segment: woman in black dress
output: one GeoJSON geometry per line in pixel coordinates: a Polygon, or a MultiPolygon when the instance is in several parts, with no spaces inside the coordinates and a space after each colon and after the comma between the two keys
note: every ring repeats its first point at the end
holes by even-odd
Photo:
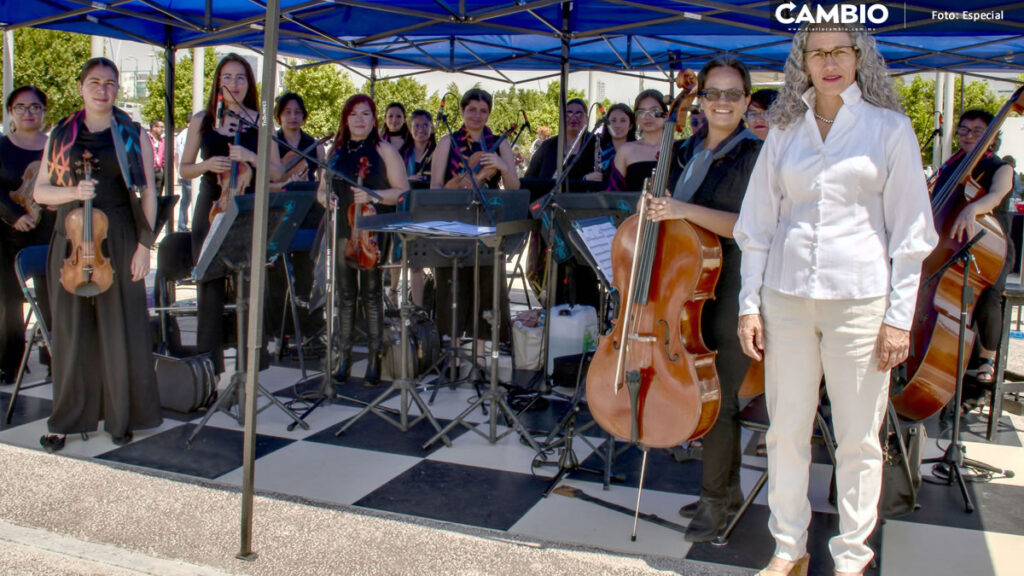
{"type": "Polygon", "coordinates": [[[598,181],[608,184],[612,170],[615,156],[620,147],[627,142],[632,142],[636,140],[636,119],[631,108],[627,104],[617,103],[609,108],[607,112],[607,122],[598,142],[600,155],[595,150],[595,163],[593,171],[586,176],[585,180],[598,181]]]}
{"type": "MultiPolygon", "coordinates": [[[[382,273],[380,268],[360,269],[346,262],[345,248],[351,232],[347,217],[348,207],[355,203],[374,204],[378,213],[393,211],[400,195],[409,189],[405,168],[397,149],[381,140],[377,130],[377,111],[372,99],[361,93],[349,98],[343,107],[337,136],[328,162],[333,170],[357,179],[361,162],[365,157],[368,167],[363,179],[364,186],[380,195],[380,200],[376,200],[361,190],[355,189],[337,179],[332,189],[326,177],[319,188],[318,201],[327,206],[329,191],[336,197],[338,205],[338,239],[335,268],[339,292],[338,305],[341,360],[334,376],[335,380],[342,383],[349,379],[357,299],[363,300],[369,352],[369,364],[364,376],[364,385],[370,387],[379,385],[383,329],[382,273]]],[[[387,247],[381,244],[379,264],[387,257],[387,247]]]]}
{"type": "Polygon", "coordinates": [[[672,196],[653,200],[649,212],[653,220],[682,219],[718,234],[722,250],[722,263],[714,298],[705,302],[702,314],[702,335],[706,345],[717,352],[715,363],[721,389],[720,408],[716,423],[704,437],[701,495],[697,504],[684,507],[679,513],[692,518],[684,537],[691,542],[707,542],[715,539],[744,500],[739,481],[740,453],[739,399],[738,394],[750,362],[736,338],[741,255],[732,233],[752,170],[761,148],[761,141],[743,123],[751,89],[750,75],[745,66],[733,56],[710,60],[699,73],[697,86],[701,109],[708,123],[676,149],[674,160],[684,168],[672,189],[672,196]]]}
{"type": "MultiPolygon", "coordinates": [[[[433,119],[429,112],[418,108],[410,114],[409,123],[411,139],[407,141],[399,151],[405,163],[406,170],[411,188],[424,189],[430,186],[432,158],[437,145],[433,119]]],[[[423,299],[425,279],[424,270],[419,268],[409,269],[410,298],[414,305],[423,307],[423,299]]],[[[396,250],[395,261],[400,264],[401,254],[399,246],[396,250]]],[[[397,278],[399,274],[393,272],[393,278],[397,278]]]]}
{"type": "Polygon", "coordinates": [[[384,124],[380,130],[380,137],[381,141],[388,142],[397,150],[401,150],[412,138],[411,132],[406,120],[406,108],[401,102],[390,102],[385,109],[384,124]]]}
{"type": "Polygon", "coordinates": [[[554,178],[560,163],[571,162],[574,155],[580,155],[579,160],[571,167],[568,177],[570,191],[577,191],[580,182],[593,168],[594,150],[595,140],[590,140],[581,152],[580,147],[587,135],[579,137],[580,133],[586,131],[588,127],[587,105],[581,98],[574,98],[566,103],[564,114],[566,132],[564,142],[565,151],[562,158],[558,158],[558,138],[550,138],[544,141],[532,157],[525,178],[554,178]]]}
{"type": "Polygon", "coordinates": [[[614,190],[637,191],[642,189],[644,180],[649,177],[657,162],[657,155],[660,148],[668,108],[661,93],[653,88],[639,93],[634,104],[634,111],[641,136],[638,140],[621,145],[615,157],[609,187],[614,190]]]}
{"type": "MultiPolygon", "coordinates": [[[[468,160],[476,152],[481,152],[480,163],[484,169],[494,169],[494,175],[478,185],[483,189],[497,189],[500,183],[506,190],[519,190],[520,184],[511,147],[507,140],[503,140],[496,150],[490,152],[499,138],[487,126],[492,104],[492,96],[482,89],[472,88],[464,94],[460,103],[461,115],[465,124],[459,130],[441,139],[433,157],[431,180],[431,189],[440,189],[456,177],[464,178],[464,159],[468,160]]],[[[436,286],[435,311],[439,330],[444,334],[450,331],[452,268],[439,267],[435,271],[436,286]]],[[[449,336],[455,340],[464,330],[472,328],[472,305],[473,267],[459,268],[458,284],[461,288],[457,333],[449,336]]],[[[491,266],[480,266],[480,273],[478,326],[486,333],[485,314],[492,302],[493,278],[491,266]]],[[[509,306],[505,288],[504,269],[501,269],[498,289],[503,292],[499,300],[502,304],[501,317],[501,340],[507,342],[509,338],[509,306]]],[[[478,355],[484,353],[483,342],[490,339],[482,338],[476,344],[478,355]]],[[[467,182],[464,187],[472,186],[467,182]]]]}
{"type": "MultiPolygon", "coordinates": [[[[12,119],[8,135],[0,137],[0,221],[0,264],[3,268],[0,272],[0,384],[14,383],[25,347],[24,300],[14,267],[15,258],[20,250],[28,246],[48,243],[53,230],[54,214],[53,210],[44,210],[32,200],[32,186],[48,138],[42,132],[46,107],[46,95],[35,86],[23,86],[12,91],[6,102],[7,116],[12,119]]],[[[36,285],[36,298],[43,312],[46,325],[50,326],[49,310],[45,279],[40,277],[41,283],[36,285]]],[[[45,363],[49,362],[48,357],[41,356],[45,363]]]]}
{"type": "MultiPolygon", "coordinates": [[[[185,179],[201,178],[199,191],[192,220],[192,246],[193,262],[197,261],[211,225],[211,207],[222,196],[222,181],[226,185],[233,162],[246,163],[251,171],[257,165],[258,130],[250,128],[258,121],[258,93],[252,69],[245,59],[233,53],[222,58],[215,71],[213,84],[205,110],[195,113],[190,124],[179,166],[180,176],[185,179]],[[236,131],[240,132],[239,145],[234,144],[236,131]],[[201,153],[203,160],[197,163],[197,156],[201,153]]],[[[222,278],[197,283],[198,305],[197,352],[211,352],[217,373],[223,372],[225,335],[223,314],[226,296],[226,279],[222,278]]],[[[283,175],[277,146],[270,148],[270,181],[279,181],[283,175]]],[[[256,178],[252,178],[244,193],[253,193],[256,178]]]]}
{"type": "Polygon", "coordinates": [[[114,274],[112,287],[95,297],[80,297],[66,291],[58,281],[48,283],[53,312],[53,410],[48,423],[49,433],[39,441],[50,452],[62,449],[67,434],[95,431],[100,418],[117,446],[131,442],[133,430],[157,427],[162,421],[153,362],[144,279],[149,270],[156,206],[152,148],[148,135],[121,110],[113,106],[119,87],[117,66],[103,57],[86,61],[77,83],[85,107],[58,123],[51,135],[34,190],[36,202],[57,207],[56,224],[49,249],[48,276],[55,280],[60,277],[63,261],[73,239],[66,237],[65,216],[83,201],[92,198],[94,208],[105,213],[109,222],[106,247],[114,274]],[[126,163],[121,166],[115,148],[115,138],[124,143],[126,163]],[[141,198],[126,186],[126,178],[141,192],[141,198]],[[86,163],[90,165],[92,179],[84,179],[86,163]]]}

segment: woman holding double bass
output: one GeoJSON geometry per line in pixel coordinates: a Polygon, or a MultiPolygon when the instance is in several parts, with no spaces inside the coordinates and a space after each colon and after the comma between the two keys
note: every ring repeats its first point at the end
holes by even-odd
{"type": "Polygon", "coordinates": [[[134,430],[158,426],[162,421],[153,363],[144,279],[149,270],[156,206],[152,149],[147,133],[124,112],[113,105],[118,93],[118,70],[111,60],[95,57],[84,64],[77,84],[84,103],[83,109],[60,121],[52,131],[33,194],[37,203],[57,207],[57,219],[49,250],[48,272],[53,321],[51,326],[53,387],[53,410],[48,422],[49,433],[39,441],[51,453],[64,447],[66,434],[93,432],[101,418],[115,445],[130,443],[134,430]],[[68,278],[83,272],[90,281],[105,273],[105,290],[96,294],[88,290],[71,293],[64,285],[68,278]],[[141,190],[141,199],[127,186],[126,177],[141,190]],[[126,153],[121,159],[114,147],[122,142],[126,153]],[[97,242],[105,222],[106,237],[97,242]],[[76,260],[90,268],[75,267],[76,260]],[[91,226],[94,236],[84,233],[91,226]]]}
{"type": "Polygon", "coordinates": [[[729,516],[734,515],[744,500],[739,482],[740,446],[739,406],[738,393],[750,363],[735,337],[740,285],[740,250],[731,235],[753,167],[761,148],[761,142],[742,122],[750,97],[751,85],[750,74],[744,65],[733,56],[710,60],[698,74],[698,93],[701,109],[707,119],[706,127],[676,148],[675,162],[683,168],[670,197],[650,200],[649,216],[654,221],[675,219],[688,221],[718,235],[722,253],[722,263],[713,298],[704,305],[701,327],[706,347],[717,351],[715,362],[721,391],[718,416],[714,425],[702,438],[704,445],[700,501],[679,510],[683,516],[692,518],[685,534],[687,542],[713,541],[727,525],[729,516]]]}
{"type": "Polygon", "coordinates": [[[339,332],[341,359],[332,379],[342,384],[348,380],[351,364],[351,351],[355,329],[357,300],[363,302],[369,353],[369,363],[363,378],[365,387],[374,387],[380,384],[380,368],[383,351],[383,294],[381,265],[388,255],[387,235],[359,231],[357,226],[360,215],[393,211],[400,195],[410,188],[404,165],[396,147],[381,140],[377,128],[377,111],[374,101],[367,95],[357,94],[347,100],[341,112],[337,134],[328,163],[332,169],[360,182],[364,187],[377,193],[378,199],[337,179],[323,177],[317,198],[325,207],[333,200],[338,206],[336,229],[338,236],[334,268],[338,284],[339,332]]]}

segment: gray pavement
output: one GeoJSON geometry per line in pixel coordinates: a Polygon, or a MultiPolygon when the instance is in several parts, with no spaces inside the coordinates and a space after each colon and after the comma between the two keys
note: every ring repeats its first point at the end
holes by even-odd
{"type": "Polygon", "coordinates": [[[256,498],[253,548],[260,556],[253,562],[238,560],[241,493],[213,485],[203,486],[132,470],[0,444],[0,573],[7,575],[198,575],[319,575],[323,574],[394,575],[599,575],[622,576],[663,574],[710,575],[751,574],[744,570],[729,570],[721,566],[662,558],[634,558],[542,541],[513,538],[503,533],[391,515],[356,508],[326,507],[264,496],[256,498]]]}

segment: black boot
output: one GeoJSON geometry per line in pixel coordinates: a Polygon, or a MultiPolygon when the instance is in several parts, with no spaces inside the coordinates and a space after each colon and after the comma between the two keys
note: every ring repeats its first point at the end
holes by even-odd
{"type": "Polygon", "coordinates": [[[367,367],[364,377],[364,387],[375,387],[380,385],[381,360],[383,328],[383,310],[382,275],[379,269],[363,271],[362,276],[362,286],[364,301],[369,354],[367,367]]]}
{"type": "Polygon", "coordinates": [[[339,331],[335,338],[338,345],[339,362],[336,370],[332,377],[335,382],[344,383],[349,379],[351,364],[351,352],[355,318],[355,303],[354,299],[345,298],[343,293],[338,305],[339,331]]]}
{"type": "Polygon", "coordinates": [[[690,522],[684,536],[686,541],[694,543],[710,542],[718,537],[728,524],[729,518],[726,503],[718,500],[702,499],[693,518],[690,522]]]}
{"type": "Polygon", "coordinates": [[[364,378],[364,387],[370,388],[379,386],[381,383],[380,377],[381,361],[381,355],[377,349],[370,349],[369,352],[368,363],[364,378]]]}

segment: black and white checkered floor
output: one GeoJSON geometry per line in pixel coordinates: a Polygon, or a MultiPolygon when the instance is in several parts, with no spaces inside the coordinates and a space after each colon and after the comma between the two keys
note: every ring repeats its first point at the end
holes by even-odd
{"type": "MultiPolygon", "coordinates": [[[[460,425],[450,432],[451,448],[437,442],[425,450],[421,446],[436,432],[426,420],[404,433],[371,413],[336,438],[338,428],[360,411],[360,405],[342,399],[317,409],[307,418],[311,429],[288,431],[289,417],[272,405],[258,415],[256,488],[263,493],[288,495],[309,501],[362,507],[487,528],[516,535],[587,546],[616,553],[695,559],[716,564],[753,568],[762,567],[772,552],[765,492],[759,496],[726,546],[686,543],[678,529],[641,519],[637,542],[630,542],[632,517],[586,501],[557,494],[543,498],[557,468],[532,466],[538,455],[513,432],[494,443],[460,425]]],[[[873,537],[879,564],[868,573],[899,576],[915,574],[1021,574],[1017,553],[1024,545],[1024,426],[1019,418],[1005,415],[996,441],[988,444],[981,435],[987,418],[976,412],[967,416],[965,438],[970,456],[1023,474],[968,486],[979,508],[972,514],[964,513],[957,488],[927,483],[921,488],[920,509],[907,517],[883,523],[873,537]]],[[[241,481],[242,427],[228,414],[217,413],[189,447],[185,441],[203,415],[169,413],[159,429],[137,432],[133,444],[117,448],[105,433],[93,433],[88,441],[70,436],[62,454],[137,466],[145,470],[237,486],[241,481]]],[[[677,508],[697,498],[700,473],[700,461],[677,462],[668,451],[652,451],[640,510],[685,528],[677,508]]],[[[809,543],[813,574],[832,574],[826,543],[837,527],[836,510],[827,503],[830,469],[823,452],[812,468],[811,498],[814,512],[809,543]]],[[[12,424],[0,427],[0,442],[36,449],[52,404],[49,384],[23,391],[12,424]]],[[[640,453],[629,448],[615,458],[612,472],[625,478],[604,491],[600,476],[574,472],[562,482],[600,499],[626,507],[635,504],[640,453]]],[[[551,396],[521,415],[524,425],[541,439],[561,420],[570,402],[551,396]]],[[[442,426],[462,412],[477,396],[471,387],[443,388],[431,409],[442,426]]],[[[297,369],[275,366],[261,373],[261,383],[285,402],[302,392],[297,369]]],[[[575,452],[582,466],[602,469],[603,434],[593,426],[574,440],[575,452]]],[[[766,462],[755,451],[761,436],[744,431],[743,489],[751,490],[766,462]]],[[[366,402],[384,389],[365,389],[357,378],[339,389],[340,393],[366,402]]],[[[936,442],[937,424],[931,424],[925,457],[940,454],[949,435],[936,442]]],[[[488,417],[476,408],[467,419],[485,435],[489,432],[488,417]]],[[[0,387],[0,402],[7,403],[12,387],[0,387]]],[[[395,396],[382,405],[397,409],[400,401],[395,396]]],[[[578,424],[583,427],[590,417],[583,411],[578,424]]],[[[361,375],[365,361],[359,361],[353,371],[361,375]]],[[[499,417],[498,433],[508,431],[499,417]]],[[[557,462],[558,453],[550,453],[546,460],[557,462]]]]}

